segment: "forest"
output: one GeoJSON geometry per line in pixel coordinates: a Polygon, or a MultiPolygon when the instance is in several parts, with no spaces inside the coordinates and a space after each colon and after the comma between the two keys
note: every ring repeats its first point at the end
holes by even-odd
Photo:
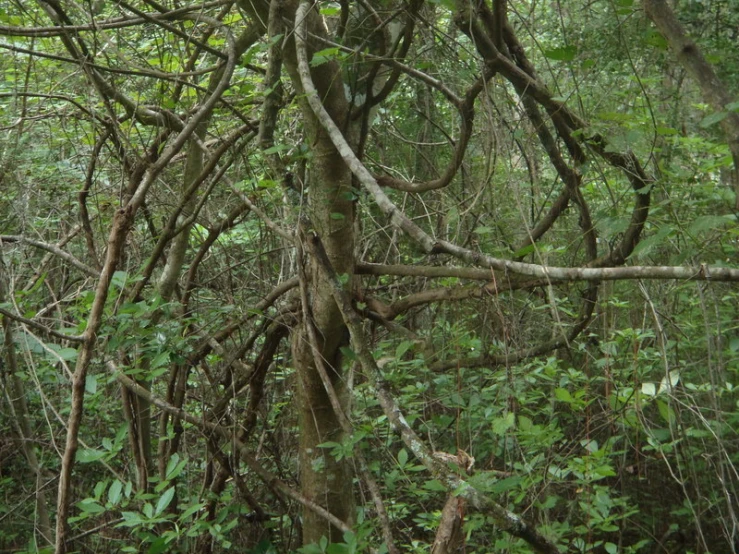
{"type": "Polygon", "coordinates": [[[733,0],[0,0],[0,553],[487,554],[738,554],[739,548],[739,7],[733,0]]]}

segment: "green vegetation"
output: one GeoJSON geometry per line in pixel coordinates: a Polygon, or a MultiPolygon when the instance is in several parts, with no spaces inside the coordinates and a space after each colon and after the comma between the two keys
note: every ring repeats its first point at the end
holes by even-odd
{"type": "Polygon", "coordinates": [[[0,0],[0,319],[0,552],[221,553],[541,553],[718,554],[739,553],[739,53],[736,48],[739,14],[731,0],[596,0],[589,2],[409,0],[310,2],[302,0],[132,1],[0,0]]]}

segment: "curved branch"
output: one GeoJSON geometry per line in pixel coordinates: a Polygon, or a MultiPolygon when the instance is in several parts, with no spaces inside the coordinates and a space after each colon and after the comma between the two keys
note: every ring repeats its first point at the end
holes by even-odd
{"type": "MultiPolygon", "coordinates": [[[[459,246],[448,241],[435,239],[410,219],[393,203],[361,161],[356,156],[339,129],[324,108],[311,78],[305,47],[303,30],[299,28],[296,37],[299,75],[308,103],[346,164],[362,185],[369,191],[378,207],[383,211],[390,221],[417,242],[427,254],[438,254],[445,253],[470,263],[502,271],[552,280],[584,281],[617,280],[642,278],[663,279],[739,281],[739,269],[702,266],[696,267],[621,267],[587,267],[575,268],[557,267],[511,261],[490,256],[459,246]]],[[[634,214],[643,218],[643,209],[634,214]]]]}
{"type": "Polygon", "coordinates": [[[483,75],[472,85],[465,95],[463,102],[456,106],[460,116],[460,134],[450,162],[444,173],[439,178],[430,181],[413,183],[387,175],[378,177],[377,181],[379,185],[402,191],[419,193],[443,188],[449,185],[462,164],[472,132],[474,117],[474,104],[475,100],[482,90],[489,79],[494,75],[495,71],[491,68],[486,68],[483,75]]]}

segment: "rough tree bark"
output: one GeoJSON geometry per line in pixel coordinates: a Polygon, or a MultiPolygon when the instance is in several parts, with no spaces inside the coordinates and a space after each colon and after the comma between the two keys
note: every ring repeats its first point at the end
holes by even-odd
{"type": "MultiPolygon", "coordinates": [[[[352,472],[345,460],[337,461],[317,445],[329,441],[341,442],[343,431],[315,364],[308,331],[304,326],[313,324],[319,343],[320,354],[329,369],[334,390],[342,397],[343,381],[340,348],[348,343],[348,332],[323,275],[312,262],[306,269],[310,283],[310,312],[292,333],[292,363],[298,375],[298,386],[300,438],[300,476],[303,495],[329,510],[342,521],[349,523],[353,518],[352,472]]],[[[307,199],[305,210],[313,228],[322,238],[334,271],[347,277],[347,286],[351,284],[354,271],[354,206],[351,193],[351,173],[304,99],[301,106],[306,138],[311,154],[307,179],[303,186],[307,199]]],[[[335,122],[343,129],[348,125],[349,106],[345,95],[341,70],[338,64],[330,61],[312,68],[313,79],[318,83],[323,104],[335,122]]],[[[341,531],[310,510],[303,510],[303,544],[317,543],[324,535],[331,542],[342,541],[341,531]]],[[[294,40],[285,43],[283,56],[285,67],[299,95],[303,93],[297,70],[294,40]]],[[[266,26],[270,15],[270,1],[241,1],[241,7],[266,26]]],[[[288,28],[293,28],[298,1],[272,0],[278,4],[272,11],[273,16],[286,19],[288,28]]],[[[316,11],[312,9],[307,16],[311,35],[326,36],[326,31],[316,11]]]]}

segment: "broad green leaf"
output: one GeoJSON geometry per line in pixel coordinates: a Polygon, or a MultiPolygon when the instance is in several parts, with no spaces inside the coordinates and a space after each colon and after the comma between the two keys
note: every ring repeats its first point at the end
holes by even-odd
{"type": "Polygon", "coordinates": [[[556,388],[554,392],[555,396],[559,401],[567,403],[572,403],[573,399],[570,393],[567,389],[561,388],[556,388]]]}
{"type": "Polygon", "coordinates": [[[62,360],[67,361],[72,361],[76,360],[78,353],[77,349],[71,348],[61,348],[56,352],[62,360]]]}
{"type": "Polygon", "coordinates": [[[151,369],[159,368],[166,365],[170,362],[170,351],[164,351],[159,353],[151,360],[150,365],[151,369]]]}
{"type": "Polygon", "coordinates": [[[674,228],[670,225],[666,225],[660,229],[653,235],[647,237],[639,242],[632,252],[631,256],[637,256],[646,254],[654,248],[659,245],[668,237],[673,234],[674,228]]]}
{"type": "Polygon", "coordinates": [[[179,520],[184,521],[192,515],[199,511],[206,506],[206,502],[200,502],[190,506],[179,515],[179,520]]]}
{"type": "Polygon", "coordinates": [[[156,506],[155,515],[159,515],[168,507],[172,500],[174,496],[176,487],[172,486],[166,490],[159,499],[156,506]]]}
{"type": "Polygon", "coordinates": [[[91,395],[95,394],[97,390],[97,376],[93,374],[87,374],[85,381],[85,392],[91,395]]]}
{"type": "Polygon", "coordinates": [[[123,289],[126,283],[128,275],[126,271],[115,271],[112,277],[111,281],[111,285],[118,289],[123,289]]]}
{"type": "Polygon", "coordinates": [[[356,360],[357,358],[356,354],[351,348],[347,347],[340,347],[340,350],[345,360],[352,361],[356,360]]]}
{"type": "Polygon", "coordinates": [[[700,127],[705,129],[714,125],[722,121],[728,116],[728,112],[724,111],[715,112],[703,118],[699,124],[700,127]]]}
{"type": "Polygon", "coordinates": [[[734,224],[735,220],[733,216],[705,215],[697,218],[692,222],[688,228],[688,232],[692,234],[696,234],[703,231],[715,229],[730,224],[734,224]]]}
{"type": "Polygon", "coordinates": [[[492,431],[497,435],[503,435],[514,426],[515,422],[515,414],[512,412],[508,412],[505,416],[494,419],[492,423],[492,431]]]}
{"type": "Polygon", "coordinates": [[[329,17],[334,16],[339,14],[341,10],[339,6],[333,3],[325,7],[320,8],[320,12],[322,16],[329,17]]]}
{"type": "Polygon", "coordinates": [[[512,476],[500,480],[496,482],[490,487],[489,492],[496,494],[500,494],[515,488],[519,486],[523,479],[521,476],[512,476]]]}
{"type": "Polygon", "coordinates": [[[564,46],[562,47],[546,50],[544,51],[544,55],[548,58],[553,60],[562,61],[572,61],[577,53],[577,48],[574,46],[564,46]]]}
{"type": "Polygon", "coordinates": [[[83,449],[77,451],[76,456],[76,461],[80,463],[89,463],[97,461],[106,456],[106,452],[100,450],[94,449],[83,449]]]}
{"type": "Polygon", "coordinates": [[[182,471],[187,464],[187,460],[185,459],[180,460],[179,454],[174,453],[169,461],[166,469],[165,474],[167,480],[171,480],[179,476],[182,471]]]}
{"type": "Polygon", "coordinates": [[[657,400],[657,404],[658,410],[663,419],[670,425],[674,424],[675,418],[675,413],[666,401],[662,400],[657,400]]]}
{"type": "Polygon", "coordinates": [[[107,481],[100,481],[95,485],[94,492],[94,496],[96,500],[101,498],[107,487],[107,481]]]}
{"type": "Polygon", "coordinates": [[[322,64],[332,59],[336,58],[339,53],[339,47],[331,47],[315,52],[311,60],[310,65],[314,67],[322,64]]]}
{"type": "Polygon", "coordinates": [[[399,451],[397,458],[399,464],[402,468],[403,467],[407,464],[408,460],[408,453],[404,448],[399,451]]]}
{"type": "Polygon", "coordinates": [[[406,352],[414,345],[412,341],[405,340],[400,343],[396,349],[396,354],[395,352],[396,359],[401,359],[406,352]]]}
{"type": "Polygon", "coordinates": [[[83,512],[91,514],[97,514],[105,512],[105,508],[101,505],[92,499],[87,499],[77,503],[76,506],[83,512]]]}
{"type": "Polygon", "coordinates": [[[657,394],[661,394],[664,392],[668,393],[672,392],[679,382],[680,378],[680,370],[671,370],[668,375],[662,378],[660,384],[659,389],[657,394]]]}
{"type": "Polygon", "coordinates": [[[121,517],[125,520],[115,526],[117,527],[135,527],[145,523],[141,516],[138,512],[133,512],[125,511],[121,513],[121,517]]]}
{"type": "Polygon", "coordinates": [[[117,505],[121,498],[123,486],[119,480],[115,480],[112,484],[108,491],[108,501],[113,505],[117,505]]]}
{"type": "Polygon", "coordinates": [[[446,489],[438,480],[432,479],[424,483],[423,488],[430,491],[445,491],[446,489]]]}

